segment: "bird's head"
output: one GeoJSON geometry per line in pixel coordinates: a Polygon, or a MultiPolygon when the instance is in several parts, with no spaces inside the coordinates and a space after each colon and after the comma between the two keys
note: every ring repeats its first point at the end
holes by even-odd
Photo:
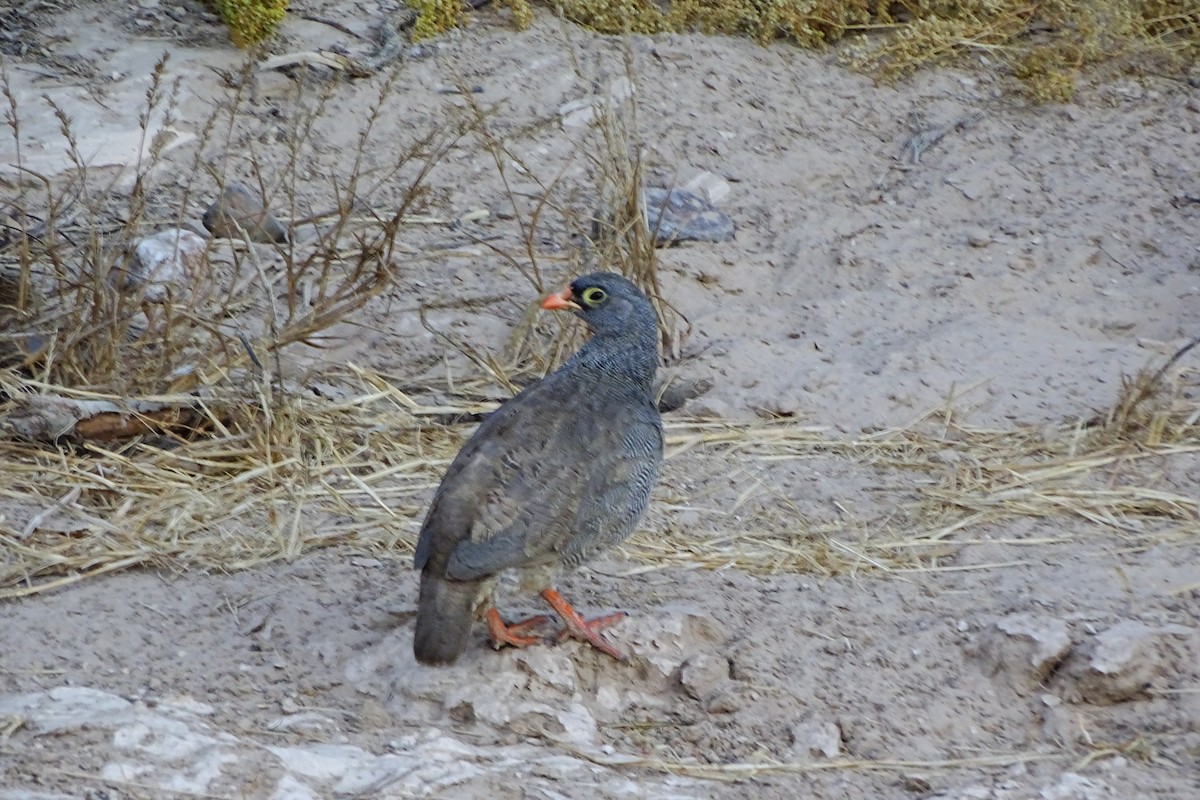
{"type": "Polygon", "coordinates": [[[596,335],[630,333],[647,329],[654,332],[657,327],[657,319],[652,305],[640,289],[627,279],[614,273],[598,272],[578,277],[562,290],[547,297],[542,304],[543,308],[553,310],[570,310],[580,317],[596,335]]]}

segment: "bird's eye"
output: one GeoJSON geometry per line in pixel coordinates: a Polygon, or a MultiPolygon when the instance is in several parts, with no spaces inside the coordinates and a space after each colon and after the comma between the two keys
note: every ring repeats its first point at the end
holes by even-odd
{"type": "Polygon", "coordinates": [[[582,292],[582,299],[587,306],[594,307],[602,303],[607,299],[607,293],[602,289],[598,287],[589,287],[582,292]]]}

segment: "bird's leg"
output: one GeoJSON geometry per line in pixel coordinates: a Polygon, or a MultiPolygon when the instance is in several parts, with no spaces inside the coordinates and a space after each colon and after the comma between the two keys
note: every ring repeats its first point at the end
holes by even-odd
{"type": "Polygon", "coordinates": [[[498,650],[507,645],[520,648],[541,642],[542,638],[532,635],[527,635],[528,631],[549,621],[550,617],[546,615],[537,615],[516,623],[506,624],[495,608],[490,608],[486,613],[486,622],[493,647],[498,650]]]}
{"type": "Polygon", "coordinates": [[[559,638],[571,637],[587,643],[619,661],[627,661],[626,657],[602,636],[601,630],[623,619],[627,616],[624,612],[616,612],[589,620],[584,619],[554,588],[546,588],[540,594],[563,620],[566,626],[559,638]]]}

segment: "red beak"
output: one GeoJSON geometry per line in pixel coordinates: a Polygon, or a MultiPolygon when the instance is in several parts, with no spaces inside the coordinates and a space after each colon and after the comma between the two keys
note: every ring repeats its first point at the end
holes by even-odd
{"type": "Polygon", "coordinates": [[[560,310],[565,309],[578,310],[582,308],[572,300],[573,296],[570,286],[567,286],[560,291],[550,295],[543,301],[542,308],[550,310],[560,310]]]}

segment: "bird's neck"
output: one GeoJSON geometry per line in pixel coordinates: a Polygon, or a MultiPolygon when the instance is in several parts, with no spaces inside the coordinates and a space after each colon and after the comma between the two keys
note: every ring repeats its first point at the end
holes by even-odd
{"type": "Polygon", "coordinates": [[[649,326],[648,330],[635,329],[616,332],[596,332],[568,362],[602,379],[636,386],[643,389],[648,393],[651,389],[658,364],[657,339],[656,326],[649,326]]]}

